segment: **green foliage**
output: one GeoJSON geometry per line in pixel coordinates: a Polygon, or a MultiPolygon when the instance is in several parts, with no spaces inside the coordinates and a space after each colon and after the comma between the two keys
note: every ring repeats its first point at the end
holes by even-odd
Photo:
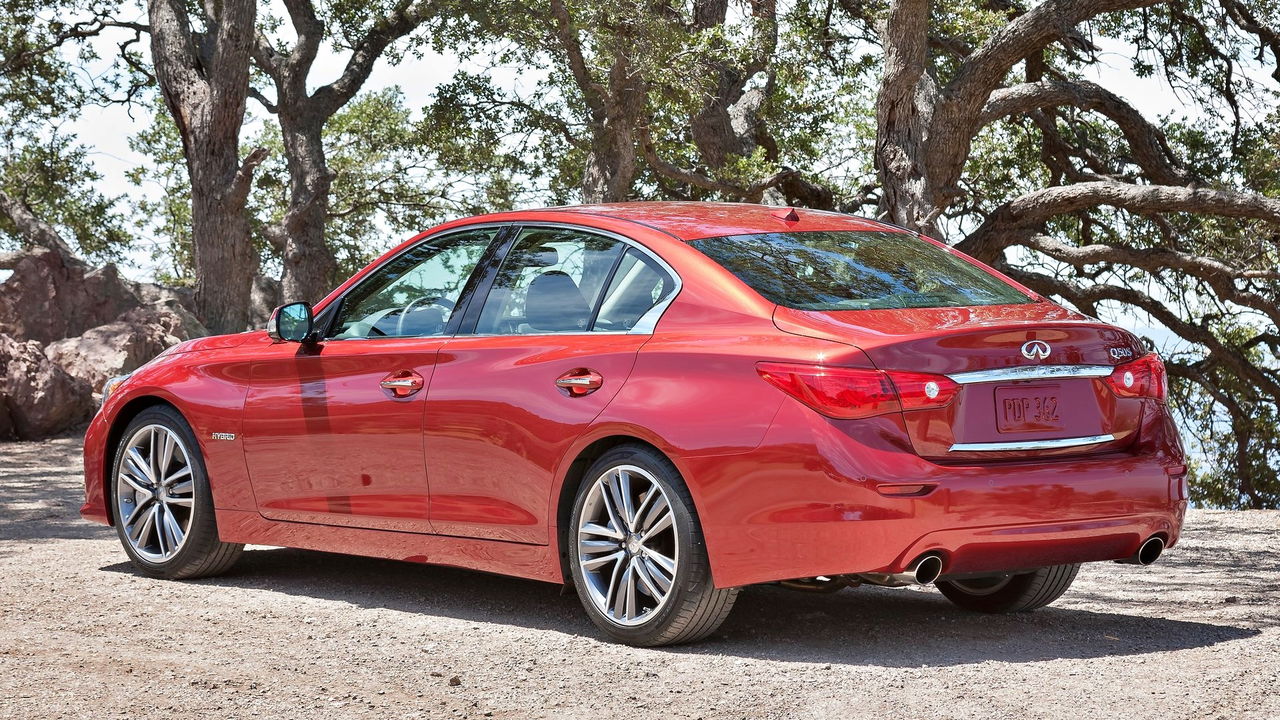
{"type": "Polygon", "coordinates": [[[128,140],[130,148],[149,157],[150,162],[137,166],[126,173],[128,180],[142,191],[133,200],[133,222],[136,234],[158,241],[152,244],[152,259],[157,261],[157,281],[172,286],[189,286],[194,284],[194,264],[192,238],[190,185],[180,136],[161,99],[157,96],[151,104],[153,111],[150,124],[128,140]]]}
{"type": "MultiPolygon", "coordinates": [[[[402,91],[394,86],[359,96],[333,117],[323,131],[328,163],[334,174],[325,239],[333,249],[344,275],[352,274],[390,246],[447,218],[509,207],[516,187],[495,174],[478,181],[443,174],[427,151],[446,135],[438,125],[421,121],[405,106],[402,91]]],[[[152,161],[129,172],[130,181],[146,194],[135,202],[138,233],[161,239],[155,259],[168,262],[161,279],[171,284],[190,284],[193,280],[190,226],[190,190],[180,140],[170,117],[158,103],[151,125],[129,141],[134,150],[146,153],[152,161]]],[[[257,172],[249,203],[254,234],[266,275],[279,270],[279,251],[266,239],[266,227],[282,218],[288,206],[289,178],[279,126],[268,115],[242,144],[245,148],[264,147],[271,153],[257,172]]]]}
{"type": "MultiPolygon", "coordinates": [[[[1197,373],[1201,381],[1176,380],[1171,387],[1171,402],[1184,421],[1182,426],[1192,459],[1191,500],[1202,506],[1239,509],[1280,507],[1280,480],[1276,470],[1280,465],[1280,420],[1275,403],[1211,358],[1198,358],[1197,373]]],[[[1215,333],[1227,340],[1248,347],[1251,360],[1258,364],[1275,366],[1278,349],[1263,342],[1267,338],[1255,326],[1224,320],[1216,324],[1215,333]]]]}
{"type": "MultiPolygon", "coordinates": [[[[53,3],[24,0],[5,0],[0,6],[0,189],[30,206],[37,216],[50,223],[87,257],[101,261],[115,259],[129,240],[119,208],[120,198],[103,194],[97,186],[101,178],[88,158],[90,150],[62,129],[69,120],[99,93],[115,81],[112,74],[96,79],[96,86],[80,76],[78,67],[97,58],[82,38],[96,31],[98,18],[112,9],[116,3],[91,0],[65,0],[53,3]]],[[[28,244],[8,219],[0,215],[0,248],[17,248],[28,244]]]]}
{"type": "MultiPolygon", "coordinates": [[[[0,186],[5,192],[26,202],[40,218],[52,225],[85,256],[100,261],[119,259],[121,248],[128,246],[129,238],[120,208],[120,196],[104,196],[98,189],[101,178],[87,158],[88,148],[55,131],[36,141],[23,143],[0,164],[0,186]]],[[[18,247],[25,244],[7,218],[0,214],[0,246],[18,247]]]]}

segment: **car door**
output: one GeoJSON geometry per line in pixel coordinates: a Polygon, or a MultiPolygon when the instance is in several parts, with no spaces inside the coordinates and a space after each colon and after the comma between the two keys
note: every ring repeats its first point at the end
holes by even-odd
{"type": "Polygon", "coordinates": [[[579,228],[556,226],[525,226],[512,238],[500,267],[482,282],[458,335],[448,341],[440,353],[427,400],[426,443],[431,489],[430,523],[440,534],[531,543],[548,542],[549,502],[555,469],[566,451],[614,397],[630,373],[639,349],[649,337],[653,309],[660,310],[675,295],[678,280],[662,262],[620,237],[579,228]]]}
{"type": "Polygon", "coordinates": [[[317,343],[275,343],[253,362],[242,427],[246,461],[260,514],[272,519],[430,533],[429,498],[423,442],[424,403],[440,348],[462,319],[460,308],[469,296],[468,282],[487,253],[492,253],[500,228],[489,227],[452,232],[426,239],[385,262],[323,313],[317,321],[323,336],[317,343]]]}

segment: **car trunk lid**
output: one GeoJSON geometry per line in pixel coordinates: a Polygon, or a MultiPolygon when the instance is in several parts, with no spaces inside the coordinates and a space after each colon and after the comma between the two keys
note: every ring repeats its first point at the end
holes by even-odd
{"type": "Polygon", "coordinates": [[[914,449],[921,455],[935,460],[964,462],[1107,452],[1123,449],[1134,440],[1141,421],[1142,399],[1117,397],[1104,381],[1114,367],[1146,353],[1136,336],[1048,302],[957,308],[926,308],[899,310],[804,311],[778,307],[774,323],[784,331],[846,342],[862,349],[881,371],[943,375],[960,385],[954,399],[945,405],[902,412],[914,449]]]}

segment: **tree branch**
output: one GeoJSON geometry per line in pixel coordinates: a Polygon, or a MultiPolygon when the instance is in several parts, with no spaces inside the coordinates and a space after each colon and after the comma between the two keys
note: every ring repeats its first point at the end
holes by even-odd
{"type": "MultiPolygon", "coordinates": [[[[1163,272],[1182,272],[1200,279],[1210,286],[1219,299],[1254,309],[1270,318],[1274,324],[1280,325],[1280,308],[1275,301],[1256,293],[1238,288],[1235,283],[1241,272],[1227,263],[1212,258],[1194,255],[1167,248],[1133,248],[1099,244],[1072,246],[1048,236],[1034,235],[1023,245],[1081,269],[1085,265],[1104,263],[1125,265],[1141,269],[1153,275],[1163,272]]],[[[1280,273],[1270,272],[1280,278],[1280,273]]]]}
{"type": "Polygon", "coordinates": [[[70,246],[50,224],[38,217],[23,199],[14,197],[0,189],[0,212],[12,222],[24,240],[32,245],[47,248],[61,256],[65,264],[85,266],[84,262],[80,260],[70,246]]]}
{"type": "Polygon", "coordinates": [[[1000,87],[1014,65],[1051,44],[1075,34],[1075,25],[1104,13],[1154,5],[1163,0],[1046,0],[1013,20],[993,35],[962,62],[956,74],[942,90],[929,129],[928,137],[930,162],[927,170],[930,187],[944,199],[952,195],[970,150],[973,137],[981,126],[982,109],[993,92],[1000,87]]]}
{"type": "Polygon", "coordinates": [[[1046,0],[1018,17],[998,31],[969,56],[943,91],[957,112],[976,112],[994,90],[1001,85],[1011,68],[1034,52],[1074,33],[1076,25],[1104,13],[1139,8],[1157,4],[1165,0],[1046,0]]]}
{"type": "Polygon", "coordinates": [[[369,31],[354,49],[340,77],[332,82],[317,89],[311,96],[319,113],[324,117],[330,117],[353,97],[368,78],[375,63],[389,45],[410,33],[435,12],[435,3],[427,0],[412,2],[402,0],[390,13],[374,22],[369,31]]]}
{"type": "Polygon", "coordinates": [[[279,110],[278,105],[270,100],[260,91],[256,88],[250,85],[247,91],[247,96],[255,100],[268,112],[272,114],[277,114],[279,110]]]}
{"type": "Polygon", "coordinates": [[[590,70],[585,60],[579,37],[568,10],[562,0],[551,0],[550,6],[555,25],[555,34],[565,54],[572,75],[595,122],[602,123],[607,115],[606,99],[608,94],[604,87],[592,77],[590,70]]]}
{"type": "Polygon", "coordinates": [[[243,160],[226,192],[226,198],[228,202],[241,204],[245,203],[252,185],[253,176],[257,168],[269,155],[269,151],[263,147],[256,147],[243,160]]]}
{"type": "Polygon", "coordinates": [[[1235,24],[1241,29],[1254,35],[1258,40],[1260,45],[1257,57],[1258,64],[1264,63],[1264,55],[1263,48],[1270,49],[1273,55],[1273,66],[1272,77],[1280,82],[1280,33],[1262,23],[1247,5],[1237,0],[1220,0],[1220,5],[1235,24]]]}
{"type": "Polygon", "coordinates": [[[1053,217],[1099,206],[1110,206],[1137,213],[1181,212],[1211,214],[1220,216],[1257,219],[1280,225],[1280,200],[1238,191],[1158,185],[1138,185],[1101,181],[1051,187],[1031,192],[1004,204],[993,211],[980,227],[958,244],[957,248],[980,259],[991,261],[1006,247],[1024,242],[1038,230],[1039,225],[1053,217]]]}
{"type": "Polygon", "coordinates": [[[742,186],[718,180],[695,171],[684,169],[660,158],[657,153],[647,127],[638,131],[640,136],[643,155],[646,161],[655,171],[668,178],[750,202],[758,202],[764,191],[781,183],[788,178],[798,173],[795,169],[785,168],[748,186],[742,186]]]}
{"type": "Polygon", "coordinates": [[[60,32],[54,33],[46,43],[25,48],[9,56],[0,57],[0,75],[13,72],[33,59],[58,49],[70,41],[98,36],[105,28],[124,28],[144,32],[149,31],[149,26],[137,23],[116,21],[99,18],[72,23],[60,32]]]}
{"type": "Polygon", "coordinates": [[[1185,185],[1195,179],[1179,165],[1161,131],[1150,123],[1139,111],[1116,94],[1097,84],[1086,81],[1068,82],[1056,80],[1040,80],[995,90],[982,109],[978,122],[981,127],[1009,115],[1026,113],[1032,110],[1066,105],[1098,112],[1113,121],[1124,135],[1136,162],[1154,183],[1169,185],[1185,185]]]}

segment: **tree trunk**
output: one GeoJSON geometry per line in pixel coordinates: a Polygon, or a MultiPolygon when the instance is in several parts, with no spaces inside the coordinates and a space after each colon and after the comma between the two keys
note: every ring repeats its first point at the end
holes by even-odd
{"type": "Polygon", "coordinates": [[[216,333],[239,332],[249,328],[249,298],[253,278],[258,266],[258,256],[252,241],[244,197],[228,192],[239,170],[238,147],[212,141],[223,133],[212,127],[206,132],[194,132],[187,160],[192,189],[193,255],[196,277],[194,301],[197,315],[206,326],[216,333]]]}
{"type": "Polygon", "coordinates": [[[240,332],[249,327],[249,298],[259,258],[251,240],[246,204],[253,171],[266,155],[264,150],[254,150],[242,163],[239,156],[239,135],[244,116],[249,78],[250,50],[256,30],[256,3],[251,0],[227,0],[210,6],[215,15],[204,19],[208,33],[196,33],[183,0],[152,0],[149,4],[152,58],[163,96],[181,136],[191,183],[194,261],[196,277],[194,302],[197,316],[214,333],[240,332]]]}
{"type": "Polygon", "coordinates": [[[934,205],[926,171],[928,131],[936,94],[933,80],[926,71],[930,0],[893,0],[883,33],[885,47],[884,70],[877,103],[877,134],[875,162],[882,188],[880,215],[897,224],[932,235],[938,234],[934,223],[939,212],[934,205]]]}
{"type": "Polygon", "coordinates": [[[590,123],[591,143],[583,179],[583,198],[586,203],[617,202],[628,200],[639,168],[636,144],[636,121],[642,116],[646,100],[646,90],[625,54],[620,54],[613,62],[608,79],[609,97],[603,116],[603,122],[590,123]]]}
{"type": "Polygon", "coordinates": [[[283,219],[269,230],[277,247],[281,247],[283,264],[282,287],[285,302],[304,301],[316,303],[332,289],[338,265],[334,254],[325,241],[325,226],[333,174],[327,165],[322,136],[324,118],[305,111],[298,114],[287,112],[283,108],[279,116],[290,180],[290,195],[289,206],[283,219]]]}

